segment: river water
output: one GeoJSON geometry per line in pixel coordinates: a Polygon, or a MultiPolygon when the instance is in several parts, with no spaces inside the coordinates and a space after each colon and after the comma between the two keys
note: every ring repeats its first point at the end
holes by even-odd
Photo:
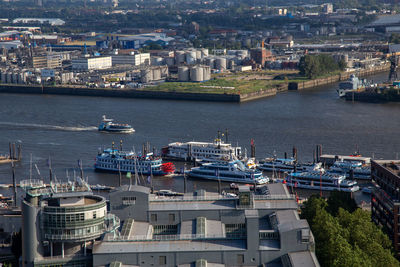
{"type": "MultiPolygon", "coordinates": [[[[271,156],[275,152],[281,157],[285,151],[290,153],[293,146],[297,147],[300,161],[311,161],[316,144],[323,144],[323,153],[351,155],[357,147],[362,155],[376,158],[395,159],[400,151],[400,103],[375,104],[346,102],[336,96],[337,83],[301,92],[291,92],[281,93],[277,96],[244,103],[222,103],[88,97],[9,94],[0,94],[0,154],[8,153],[8,142],[22,143],[23,159],[16,167],[18,181],[29,178],[30,155],[43,176],[47,176],[47,158],[51,157],[53,169],[58,179],[64,179],[67,169],[72,177],[73,169],[77,170],[77,160],[82,159],[85,174],[91,184],[118,185],[118,176],[113,174],[96,173],[93,169],[94,159],[100,147],[110,147],[113,140],[117,145],[122,139],[124,148],[129,149],[135,146],[136,150],[141,149],[142,143],[148,141],[159,150],[163,146],[175,141],[209,141],[216,137],[218,130],[229,129],[229,138],[232,143],[237,143],[249,151],[250,140],[254,139],[256,146],[256,156],[260,158],[271,156]],[[122,122],[131,124],[137,132],[130,135],[106,134],[96,131],[103,114],[122,122]]],[[[165,178],[155,178],[154,183],[156,189],[160,188],[181,191],[183,187],[182,178],[165,178]]],[[[9,164],[2,164],[0,168],[0,183],[11,183],[11,172],[9,164]]],[[[198,181],[189,181],[188,188],[216,189],[216,183],[198,181]]],[[[386,79],[387,74],[381,74],[369,78],[377,82],[386,79]]],[[[34,166],[32,178],[38,178],[39,174],[34,166]]]]}

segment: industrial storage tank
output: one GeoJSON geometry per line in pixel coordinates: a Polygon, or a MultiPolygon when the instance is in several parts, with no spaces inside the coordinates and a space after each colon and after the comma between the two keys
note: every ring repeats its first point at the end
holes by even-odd
{"type": "Polygon", "coordinates": [[[215,68],[219,70],[226,70],[227,66],[226,58],[224,58],[220,57],[216,59],[215,62],[215,68]]]}
{"type": "Polygon", "coordinates": [[[18,73],[13,73],[12,78],[12,82],[14,83],[18,83],[18,73]]]}
{"type": "Polygon", "coordinates": [[[189,67],[185,66],[182,66],[178,67],[178,79],[179,81],[183,81],[185,82],[190,80],[190,74],[189,67]]]}
{"type": "Polygon", "coordinates": [[[201,50],[202,56],[203,57],[201,58],[206,57],[209,55],[209,50],[207,48],[202,48],[201,50]]]}
{"type": "Polygon", "coordinates": [[[190,65],[191,64],[195,64],[196,62],[196,51],[190,51],[186,52],[186,63],[190,65]]]}
{"type": "Polygon", "coordinates": [[[158,68],[153,68],[152,70],[153,80],[155,80],[156,81],[161,79],[161,72],[160,68],[156,67],[158,68]]]}
{"type": "Polygon", "coordinates": [[[212,68],[215,68],[215,59],[213,58],[207,58],[206,61],[206,66],[207,64],[210,68],[214,69],[212,68]]]}
{"type": "Polygon", "coordinates": [[[163,78],[168,76],[168,67],[166,66],[161,66],[160,69],[161,73],[161,77],[163,78]]]}
{"type": "Polygon", "coordinates": [[[175,63],[175,59],[172,57],[167,57],[166,56],[165,61],[167,65],[168,67],[169,65],[169,67],[174,65],[175,63]]]}
{"type": "Polygon", "coordinates": [[[14,75],[10,72],[7,72],[6,77],[6,83],[12,83],[12,75],[14,75]]]}
{"type": "Polygon", "coordinates": [[[186,58],[185,53],[184,51],[176,51],[175,54],[176,62],[177,64],[181,64],[185,62],[186,58]]]}
{"type": "Polygon", "coordinates": [[[210,80],[211,78],[211,68],[208,66],[204,66],[202,67],[203,69],[203,80],[206,81],[210,80]]]}
{"type": "Polygon", "coordinates": [[[189,81],[189,67],[185,66],[181,66],[179,67],[178,68],[178,80],[181,81],[185,81],[183,82],[189,81]]]}
{"type": "Polygon", "coordinates": [[[3,83],[7,83],[7,76],[6,72],[1,72],[1,82],[3,83]]]}
{"type": "Polygon", "coordinates": [[[228,69],[234,69],[236,64],[235,65],[235,61],[232,59],[231,58],[228,62],[228,69]]]}
{"type": "Polygon", "coordinates": [[[203,74],[203,67],[197,66],[190,68],[190,80],[194,82],[200,82],[204,81],[203,74]]]}
{"type": "Polygon", "coordinates": [[[201,59],[202,57],[202,51],[200,50],[196,50],[196,59],[201,59]]]}
{"type": "Polygon", "coordinates": [[[153,79],[153,73],[151,69],[143,69],[145,70],[141,70],[141,82],[144,83],[148,83],[152,81],[153,79]]]}
{"type": "Polygon", "coordinates": [[[162,57],[151,57],[151,65],[157,66],[162,65],[163,59],[162,57]]]}

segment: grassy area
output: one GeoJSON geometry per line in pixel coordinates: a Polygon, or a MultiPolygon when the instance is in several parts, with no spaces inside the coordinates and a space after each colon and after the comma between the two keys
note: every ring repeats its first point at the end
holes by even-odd
{"type": "Polygon", "coordinates": [[[214,74],[211,80],[202,83],[184,82],[166,82],[156,86],[149,86],[144,88],[144,90],[171,92],[196,93],[236,94],[243,94],[276,87],[281,84],[293,81],[302,81],[306,79],[305,77],[299,77],[297,71],[289,70],[262,70],[264,71],[259,71],[236,73],[226,73],[214,74]],[[234,87],[234,89],[230,88],[213,88],[207,86],[224,87],[234,87]],[[273,78],[279,75],[281,79],[275,79],[273,78]]]}

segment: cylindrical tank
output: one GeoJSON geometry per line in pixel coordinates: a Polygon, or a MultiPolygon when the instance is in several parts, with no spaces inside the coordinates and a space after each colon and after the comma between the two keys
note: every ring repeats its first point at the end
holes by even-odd
{"type": "Polygon", "coordinates": [[[168,75],[168,67],[166,66],[162,66],[160,67],[161,75],[162,79],[163,77],[167,77],[168,75]]]}
{"type": "Polygon", "coordinates": [[[211,68],[208,66],[204,66],[202,67],[203,69],[203,80],[206,81],[210,80],[211,78],[211,68]]]}
{"type": "Polygon", "coordinates": [[[209,50],[207,48],[203,48],[201,49],[202,57],[207,57],[209,54],[209,50]]]}
{"type": "Polygon", "coordinates": [[[12,82],[14,83],[18,83],[18,73],[13,73],[12,76],[12,82]]]}
{"type": "Polygon", "coordinates": [[[160,68],[154,68],[152,69],[153,75],[153,80],[154,80],[156,81],[161,79],[161,72],[160,68]]]}
{"type": "Polygon", "coordinates": [[[151,65],[158,66],[162,64],[163,60],[163,58],[161,57],[151,57],[151,65]]]}
{"type": "Polygon", "coordinates": [[[196,51],[188,51],[186,54],[186,63],[189,64],[195,64],[196,62],[196,51]]]}
{"type": "Polygon", "coordinates": [[[226,70],[227,66],[226,62],[226,58],[225,58],[220,57],[216,59],[215,62],[215,68],[219,70],[226,70]]]}
{"type": "Polygon", "coordinates": [[[199,66],[195,66],[190,69],[190,80],[194,82],[202,82],[204,80],[203,77],[203,68],[199,66]]]}
{"type": "Polygon", "coordinates": [[[168,66],[173,66],[175,63],[175,59],[172,57],[167,57],[166,59],[165,57],[165,61],[167,65],[168,66]]]}
{"type": "Polygon", "coordinates": [[[202,57],[202,51],[200,50],[196,50],[196,59],[201,59],[202,57]]]}
{"type": "Polygon", "coordinates": [[[186,57],[184,51],[176,51],[175,55],[176,61],[177,64],[181,64],[185,62],[186,57]]]}
{"type": "Polygon", "coordinates": [[[6,82],[8,83],[12,83],[12,73],[11,72],[7,72],[7,76],[6,80],[7,78],[6,82]]]}
{"type": "Polygon", "coordinates": [[[143,69],[145,70],[141,70],[141,82],[144,83],[148,83],[152,81],[153,79],[153,73],[151,69],[143,69]]]}
{"type": "Polygon", "coordinates": [[[229,59],[228,66],[229,69],[234,69],[235,65],[235,62],[232,58],[230,61],[229,59]]]}
{"type": "Polygon", "coordinates": [[[189,81],[189,68],[186,66],[181,66],[179,67],[178,68],[178,80],[181,81],[185,81],[183,82],[189,81]]]}
{"type": "Polygon", "coordinates": [[[207,58],[206,61],[206,66],[207,64],[210,68],[214,69],[212,68],[215,68],[215,59],[213,58],[207,58]]]}

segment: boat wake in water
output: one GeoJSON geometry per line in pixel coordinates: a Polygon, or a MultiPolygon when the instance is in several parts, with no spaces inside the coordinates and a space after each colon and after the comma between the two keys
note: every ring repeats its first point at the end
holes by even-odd
{"type": "Polygon", "coordinates": [[[95,126],[66,126],[48,125],[40,124],[22,123],[4,122],[0,122],[0,128],[1,126],[14,127],[20,127],[36,129],[45,129],[49,130],[66,131],[97,131],[97,127],[95,126]]]}

